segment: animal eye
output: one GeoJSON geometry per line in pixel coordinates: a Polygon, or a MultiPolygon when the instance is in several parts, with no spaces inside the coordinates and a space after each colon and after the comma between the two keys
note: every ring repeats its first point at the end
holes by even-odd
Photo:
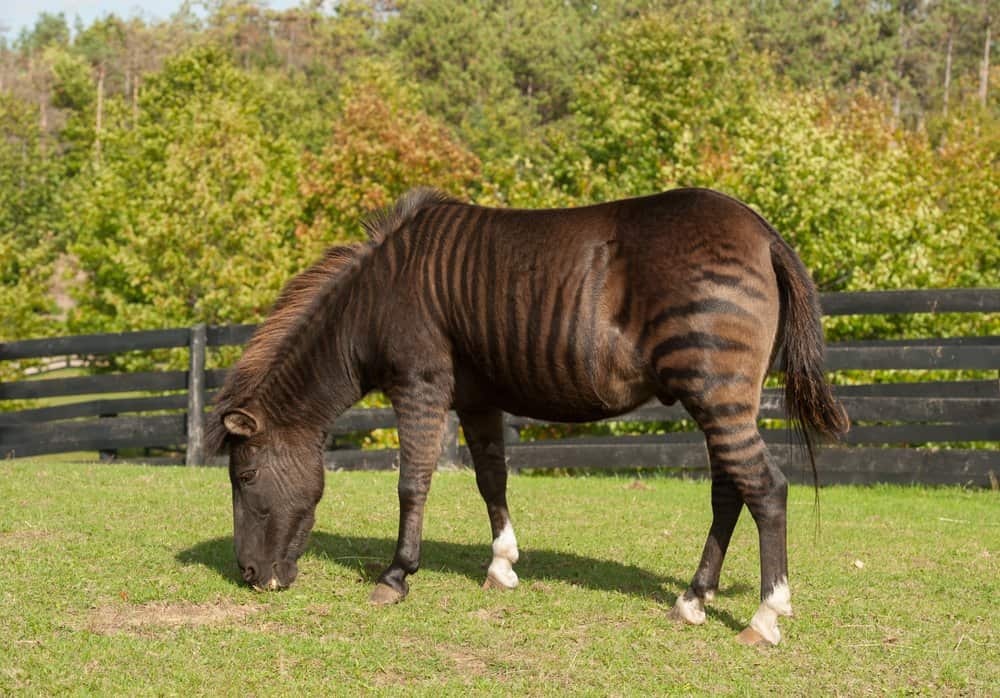
{"type": "Polygon", "coordinates": [[[257,469],[251,469],[239,473],[238,477],[242,484],[250,484],[256,479],[257,475],[257,469]]]}

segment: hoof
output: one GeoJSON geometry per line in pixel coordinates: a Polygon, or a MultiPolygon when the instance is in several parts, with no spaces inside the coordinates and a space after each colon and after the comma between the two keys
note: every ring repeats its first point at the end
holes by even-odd
{"type": "Polygon", "coordinates": [[[494,588],[509,590],[516,588],[519,583],[518,575],[513,571],[511,560],[504,558],[495,557],[491,563],[487,571],[487,578],[483,586],[484,590],[494,588]]]}
{"type": "Polygon", "coordinates": [[[689,600],[682,594],[678,598],[670,612],[670,617],[675,620],[694,625],[700,625],[704,623],[706,619],[703,603],[700,598],[695,597],[689,600]]]}
{"type": "Polygon", "coordinates": [[[755,629],[751,627],[747,627],[740,633],[736,637],[737,642],[748,646],[767,647],[775,646],[755,629]]]}
{"type": "Polygon", "coordinates": [[[394,604],[400,602],[405,598],[405,594],[401,593],[387,584],[382,583],[378,583],[372,592],[369,598],[369,602],[374,605],[383,606],[394,604]]]}
{"type": "Polygon", "coordinates": [[[513,585],[504,582],[496,576],[492,574],[488,574],[486,579],[482,586],[483,590],[497,589],[503,591],[511,591],[517,587],[518,581],[515,574],[513,585]]]}

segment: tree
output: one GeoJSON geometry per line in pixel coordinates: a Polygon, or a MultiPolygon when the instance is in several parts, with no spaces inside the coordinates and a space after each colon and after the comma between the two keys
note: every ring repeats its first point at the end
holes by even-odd
{"type": "Polygon", "coordinates": [[[599,17],[607,17],[595,10],[581,11],[575,3],[530,0],[461,2],[457,0],[400,3],[399,12],[388,24],[385,33],[403,71],[417,81],[425,108],[456,128],[461,137],[484,156],[507,156],[526,140],[537,126],[566,116],[579,76],[590,72],[593,62],[593,42],[599,17]]]}
{"type": "Polygon", "coordinates": [[[0,93],[0,308],[0,341],[56,333],[59,325],[53,320],[54,304],[49,293],[56,250],[50,233],[55,223],[53,197],[57,187],[52,163],[43,152],[42,143],[43,138],[31,107],[11,96],[0,93]]]}
{"type": "MultiPolygon", "coordinates": [[[[676,186],[709,186],[732,194],[758,209],[798,250],[823,291],[1000,284],[997,261],[998,185],[995,139],[958,128],[947,151],[936,150],[925,132],[907,132],[893,126],[891,107],[861,91],[839,97],[793,86],[769,74],[763,56],[741,49],[737,23],[705,14],[681,24],[672,13],[646,14],[608,34],[601,68],[583,87],[575,104],[575,119],[560,139],[551,138],[552,156],[535,180],[559,187],[577,202],[646,194],[676,186]]],[[[901,332],[927,323],[909,318],[905,323],[848,319],[836,325],[856,331],[901,332]]],[[[943,318],[935,331],[955,331],[963,322],[943,318]]]]}
{"type": "Polygon", "coordinates": [[[682,163],[694,163],[746,117],[751,98],[772,79],[768,65],[739,41],[738,26],[710,9],[680,16],[676,11],[649,13],[609,29],[601,42],[604,48],[597,71],[584,79],[573,106],[574,120],[562,142],[567,148],[556,156],[555,180],[576,197],[586,201],[649,193],[671,185],[692,183],[682,163]]]}
{"type": "Polygon", "coordinates": [[[363,234],[358,222],[369,212],[386,207],[407,190],[418,185],[432,186],[459,196],[467,196],[479,177],[479,160],[456,140],[448,128],[418,110],[414,98],[403,90],[388,76],[371,74],[368,80],[347,87],[344,111],[335,125],[326,148],[317,156],[306,156],[301,185],[303,200],[303,218],[298,234],[317,251],[334,240],[359,239],[363,234]]]}
{"type": "Polygon", "coordinates": [[[259,319],[300,260],[295,244],[297,150],[261,120],[261,92],[249,77],[239,72],[217,51],[202,48],[171,59],[161,73],[150,77],[140,101],[139,122],[131,129],[127,109],[120,100],[112,102],[102,166],[91,171],[72,199],[75,243],[70,246],[87,278],[78,292],[79,305],[72,318],[74,329],[133,329],[186,324],[199,321],[219,323],[259,319]]]}

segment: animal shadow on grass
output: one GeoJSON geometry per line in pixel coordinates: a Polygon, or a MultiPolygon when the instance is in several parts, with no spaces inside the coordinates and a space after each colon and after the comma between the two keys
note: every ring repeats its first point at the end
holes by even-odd
{"type": "MultiPolygon", "coordinates": [[[[525,582],[548,581],[567,583],[596,590],[625,593],[656,600],[670,606],[687,586],[687,582],[677,577],[659,575],[633,565],[581,556],[572,553],[541,549],[522,550],[517,570],[525,582]]],[[[339,535],[313,531],[306,555],[337,564],[373,582],[380,570],[391,560],[395,546],[394,539],[339,535]]],[[[478,584],[483,582],[490,546],[423,540],[421,557],[422,567],[461,574],[478,584]]],[[[183,564],[200,564],[213,569],[237,587],[243,584],[237,570],[232,536],[224,536],[206,540],[178,553],[175,558],[183,564]]],[[[708,606],[705,613],[736,631],[743,626],[728,612],[708,606]]],[[[745,584],[735,584],[719,591],[723,595],[747,592],[745,584]]]]}

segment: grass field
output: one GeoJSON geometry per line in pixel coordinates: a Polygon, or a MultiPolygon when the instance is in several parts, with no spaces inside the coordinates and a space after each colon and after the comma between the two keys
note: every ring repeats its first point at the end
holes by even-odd
{"type": "Polygon", "coordinates": [[[509,496],[522,553],[519,590],[506,593],[480,590],[489,556],[489,527],[471,472],[438,473],[428,507],[422,570],[413,578],[410,597],[398,607],[374,608],[365,603],[374,576],[392,555],[396,525],[395,478],[391,473],[329,473],[313,539],[293,588],[263,596],[238,584],[232,546],[229,484],[224,470],[62,463],[40,461],[0,461],[0,694],[229,694],[269,696],[343,694],[660,694],[883,695],[889,693],[996,695],[1000,681],[1000,496],[995,492],[889,487],[824,489],[821,498],[822,530],[815,539],[812,490],[793,487],[790,499],[790,558],[795,619],[782,619],[783,645],[769,650],[739,646],[733,639],[757,606],[757,536],[748,515],[741,520],[706,626],[684,627],[668,619],[667,611],[694,571],[710,518],[708,484],[669,479],[513,477],[509,496]]]}

